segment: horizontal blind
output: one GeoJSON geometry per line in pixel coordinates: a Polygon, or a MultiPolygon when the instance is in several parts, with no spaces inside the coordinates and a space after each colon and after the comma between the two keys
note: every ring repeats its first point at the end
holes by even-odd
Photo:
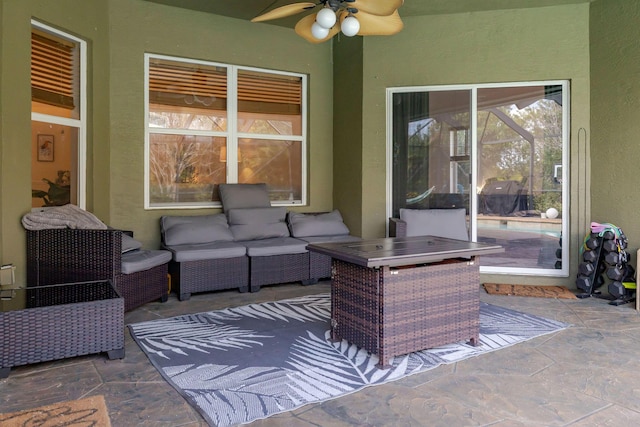
{"type": "Polygon", "coordinates": [[[149,65],[149,94],[150,102],[160,104],[226,110],[227,88],[227,74],[225,68],[199,66],[195,64],[191,66],[181,66],[158,61],[149,65]]]}
{"type": "MultiPolygon", "coordinates": [[[[151,103],[178,106],[209,109],[226,110],[227,90],[227,70],[222,67],[208,67],[195,64],[187,66],[159,60],[149,64],[149,98],[151,103]]],[[[273,114],[300,114],[301,110],[302,89],[302,78],[281,75],[240,70],[238,74],[237,89],[238,111],[245,112],[273,114]]]]}
{"type": "Polygon", "coordinates": [[[73,44],[41,35],[32,32],[31,43],[31,76],[32,100],[61,107],[74,109],[74,48],[73,44]]]}
{"type": "Polygon", "coordinates": [[[279,114],[295,114],[297,115],[301,113],[302,88],[302,79],[298,77],[241,70],[238,73],[238,110],[244,112],[266,113],[279,114]]]}

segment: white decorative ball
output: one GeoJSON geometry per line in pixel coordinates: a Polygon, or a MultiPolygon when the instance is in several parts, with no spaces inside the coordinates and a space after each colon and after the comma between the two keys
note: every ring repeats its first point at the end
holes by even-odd
{"type": "Polygon", "coordinates": [[[547,218],[554,219],[558,217],[559,213],[557,209],[553,208],[549,208],[546,212],[546,214],[547,218]]]}
{"type": "Polygon", "coordinates": [[[319,24],[316,22],[314,22],[311,28],[311,32],[313,37],[319,40],[321,40],[327,37],[329,33],[329,29],[323,27],[319,24]]]}
{"type": "Polygon", "coordinates": [[[335,24],[337,19],[335,12],[331,9],[325,7],[318,12],[316,16],[316,22],[321,26],[328,29],[332,28],[335,24]]]}
{"type": "Polygon", "coordinates": [[[360,26],[359,22],[355,17],[350,15],[343,20],[341,26],[341,30],[344,35],[350,37],[354,36],[360,31],[360,26]]]}

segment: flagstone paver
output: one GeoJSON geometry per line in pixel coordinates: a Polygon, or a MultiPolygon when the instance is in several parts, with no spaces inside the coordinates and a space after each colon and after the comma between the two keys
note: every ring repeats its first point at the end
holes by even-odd
{"type": "MultiPolygon", "coordinates": [[[[541,337],[507,348],[383,385],[368,388],[352,394],[253,422],[248,426],[327,427],[366,426],[533,426],[607,426],[640,425],[640,391],[636,375],[640,351],[640,314],[629,305],[615,307],[600,299],[568,300],[487,295],[480,289],[481,299],[486,302],[568,323],[573,326],[557,334],[541,337]]],[[[134,425],[201,427],[207,426],[198,413],[159,375],[126,331],[125,360],[109,360],[103,355],[94,355],[14,368],[8,378],[0,380],[0,411],[9,412],[92,395],[104,394],[114,427],[134,425]]],[[[260,292],[252,294],[227,291],[193,295],[189,301],[180,302],[172,295],[168,303],[150,303],[126,314],[125,323],[131,323],[252,303],[276,300],[330,291],[328,281],[312,286],[293,284],[263,287],[260,292]]]]}

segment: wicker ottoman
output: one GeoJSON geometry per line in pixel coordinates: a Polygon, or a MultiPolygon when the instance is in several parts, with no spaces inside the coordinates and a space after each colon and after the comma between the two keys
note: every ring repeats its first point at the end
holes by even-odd
{"type": "Polygon", "coordinates": [[[118,294],[109,281],[90,282],[0,290],[0,322],[3,331],[0,340],[0,378],[8,377],[11,367],[107,351],[109,359],[124,358],[124,300],[118,294]]]}

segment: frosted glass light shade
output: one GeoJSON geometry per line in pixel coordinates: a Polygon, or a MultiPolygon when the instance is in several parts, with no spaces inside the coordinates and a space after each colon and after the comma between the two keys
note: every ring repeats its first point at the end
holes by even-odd
{"type": "Polygon", "coordinates": [[[327,37],[330,29],[322,27],[318,22],[314,22],[311,28],[311,32],[313,37],[319,40],[321,40],[327,37]]]}
{"type": "Polygon", "coordinates": [[[343,20],[341,26],[341,30],[344,35],[350,37],[354,36],[360,31],[360,26],[359,22],[355,17],[350,15],[343,20]]]}
{"type": "Polygon", "coordinates": [[[331,9],[325,7],[318,12],[316,16],[316,22],[324,28],[329,29],[335,25],[336,21],[336,16],[335,12],[331,9]]]}

